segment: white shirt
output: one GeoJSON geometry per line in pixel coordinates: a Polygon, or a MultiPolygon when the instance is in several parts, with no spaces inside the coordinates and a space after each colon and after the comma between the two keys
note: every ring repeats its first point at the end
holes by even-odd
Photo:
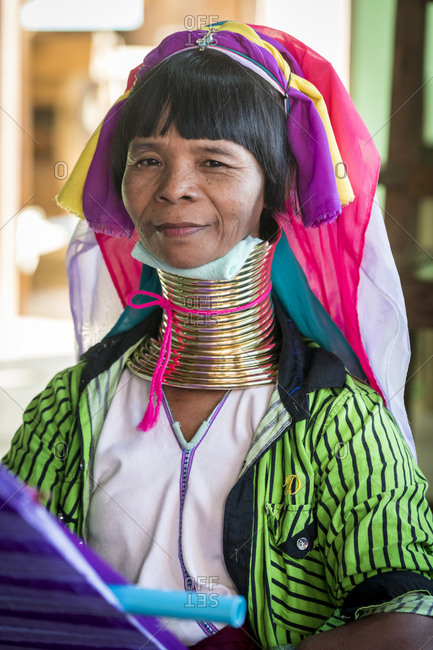
{"type": "MultiPolygon", "coordinates": [[[[165,398],[155,427],[145,433],[136,429],[143,416],[149,400],[150,381],[138,377],[125,368],[105,421],[97,446],[93,471],[94,488],[89,511],[89,544],[130,581],[150,589],[183,590],[194,584],[195,590],[206,593],[232,595],[237,592],[225,566],[222,547],[224,510],[226,499],[240,472],[255,431],[266,411],[273,390],[274,384],[229,391],[189,443],[185,442],[178,423],[174,423],[168,404],[165,398]]],[[[185,645],[192,645],[221,628],[222,624],[203,625],[192,620],[167,619],[168,626],[185,645]]]]}

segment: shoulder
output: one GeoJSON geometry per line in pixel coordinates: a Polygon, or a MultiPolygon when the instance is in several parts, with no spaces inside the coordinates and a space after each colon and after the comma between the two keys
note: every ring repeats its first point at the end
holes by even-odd
{"type": "Polygon", "coordinates": [[[74,429],[80,390],[80,381],[83,369],[85,363],[81,363],[57,373],[49,383],[30,403],[24,413],[22,424],[13,438],[10,449],[3,461],[10,469],[24,481],[41,488],[43,481],[55,481],[56,472],[61,470],[65,454],[65,450],[70,448],[74,429]]]}
{"type": "Polygon", "coordinates": [[[352,422],[354,427],[362,422],[366,424],[368,420],[380,413],[387,420],[392,417],[385,405],[381,396],[366,383],[362,382],[345,371],[344,382],[340,385],[332,385],[309,391],[310,418],[313,424],[317,424],[318,417],[325,426],[329,426],[332,421],[343,417],[348,423],[352,422]]]}
{"type": "Polygon", "coordinates": [[[341,435],[352,435],[360,430],[371,429],[374,425],[376,428],[389,427],[398,428],[393,417],[386,407],[382,398],[376,391],[367,384],[353,377],[347,372],[342,386],[330,386],[309,392],[310,425],[314,427],[321,426],[328,431],[335,425],[335,429],[341,435]]]}
{"type": "Polygon", "coordinates": [[[302,432],[302,442],[305,448],[310,450],[311,459],[318,477],[322,477],[330,491],[338,492],[342,498],[349,485],[357,492],[362,484],[367,499],[374,493],[399,490],[404,490],[410,485],[425,486],[425,480],[412,455],[400,429],[378,393],[370,387],[347,374],[346,380],[343,387],[323,389],[310,393],[310,415],[302,432]]]}
{"type": "Polygon", "coordinates": [[[34,419],[32,415],[36,407],[43,417],[54,417],[55,414],[61,411],[68,405],[77,401],[79,396],[80,388],[80,382],[85,365],[85,361],[81,361],[77,364],[67,368],[57,373],[48,384],[32,401],[26,411],[24,417],[24,423],[26,420],[26,416],[32,420],[34,419]]]}

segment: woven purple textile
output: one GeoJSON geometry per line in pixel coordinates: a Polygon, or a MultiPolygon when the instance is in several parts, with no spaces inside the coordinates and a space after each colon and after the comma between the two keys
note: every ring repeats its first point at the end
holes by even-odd
{"type": "Polygon", "coordinates": [[[172,634],[165,630],[159,620],[148,617],[132,617],[117,609],[104,594],[105,583],[124,584],[125,580],[92,551],[54,519],[33,497],[32,493],[4,467],[0,465],[0,647],[52,650],[84,650],[96,648],[100,650],[140,650],[144,647],[148,650],[167,648],[174,650],[186,649],[172,634]]]}

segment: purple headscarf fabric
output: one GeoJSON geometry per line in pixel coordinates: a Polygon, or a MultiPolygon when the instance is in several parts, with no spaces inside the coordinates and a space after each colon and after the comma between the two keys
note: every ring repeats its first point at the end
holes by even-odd
{"type": "Polygon", "coordinates": [[[127,100],[124,99],[114,105],[110,110],[105,118],[101,127],[95,153],[88,171],[83,192],[83,211],[89,225],[96,231],[115,236],[131,236],[134,226],[114,185],[111,164],[111,153],[114,136],[120,119],[122,108],[127,100]]]}

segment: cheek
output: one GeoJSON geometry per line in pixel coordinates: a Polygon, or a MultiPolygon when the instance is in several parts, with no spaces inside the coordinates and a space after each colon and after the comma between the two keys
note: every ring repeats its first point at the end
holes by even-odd
{"type": "Polygon", "coordinates": [[[258,176],[254,183],[253,181],[243,194],[242,199],[237,201],[237,212],[238,216],[242,216],[242,224],[240,224],[244,231],[252,236],[257,237],[259,236],[260,226],[260,219],[264,206],[264,184],[261,176],[258,176]]]}
{"type": "Polygon", "coordinates": [[[224,237],[228,240],[236,239],[237,240],[243,239],[249,235],[255,237],[259,237],[260,227],[260,218],[263,207],[262,201],[251,199],[238,199],[234,199],[230,203],[226,205],[226,209],[224,212],[223,225],[224,237]]]}
{"type": "Polygon", "coordinates": [[[122,201],[128,213],[130,214],[130,184],[124,174],[123,180],[122,178],[121,193],[122,201]]]}
{"type": "Polygon", "coordinates": [[[139,215],[142,209],[144,199],[142,195],[142,190],[140,184],[136,182],[127,175],[125,174],[122,182],[121,191],[122,200],[126,210],[132,219],[139,215]]]}
{"type": "Polygon", "coordinates": [[[124,204],[130,203],[137,194],[137,184],[135,183],[133,178],[131,178],[131,174],[126,170],[122,180],[122,199],[124,204]]]}
{"type": "Polygon", "coordinates": [[[259,219],[255,221],[249,234],[253,237],[258,238],[260,237],[260,217],[259,215],[259,219]]]}

